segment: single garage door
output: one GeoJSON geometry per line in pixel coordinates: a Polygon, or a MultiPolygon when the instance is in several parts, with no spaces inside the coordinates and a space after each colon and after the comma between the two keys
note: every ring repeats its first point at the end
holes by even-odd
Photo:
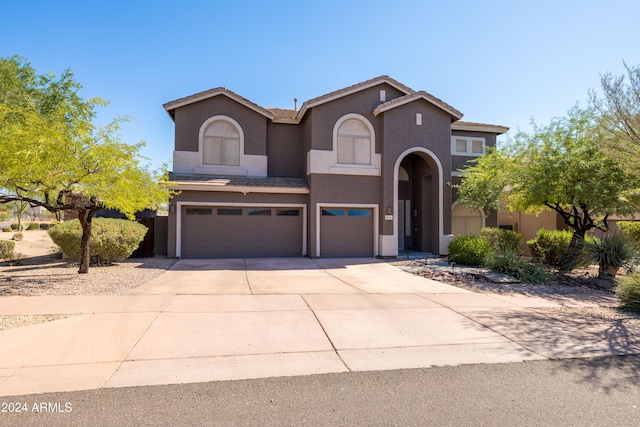
{"type": "Polygon", "coordinates": [[[371,209],[348,208],[321,208],[320,228],[320,257],[369,257],[373,256],[373,213],[371,209]]]}
{"type": "Polygon", "coordinates": [[[182,258],[220,258],[243,257],[279,257],[302,256],[302,213],[300,208],[238,207],[216,207],[184,206],[182,214],[182,258]]]}

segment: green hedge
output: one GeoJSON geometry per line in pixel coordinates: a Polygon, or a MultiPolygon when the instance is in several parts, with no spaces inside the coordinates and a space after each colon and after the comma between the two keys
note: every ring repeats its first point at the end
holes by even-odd
{"type": "Polygon", "coordinates": [[[30,222],[32,223],[29,223],[26,229],[29,230],[38,230],[39,228],[39,224],[35,222],[30,222]]]}
{"type": "Polygon", "coordinates": [[[538,231],[535,238],[526,242],[533,256],[539,259],[546,264],[559,267],[562,263],[565,255],[569,247],[573,233],[568,230],[548,230],[543,228],[538,231]]]}
{"type": "Polygon", "coordinates": [[[618,281],[618,285],[614,290],[623,303],[625,309],[633,311],[640,312],[640,274],[635,273],[623,277],[623,278],[618,281]]]}
{"type": "Polygon", "coordinates": [[[491,254],[493,250],[489,241],[481,237],[468,234],[455,237],[449,244],[448,249],[449,254],[448,258],[450,262],[454,262],[458,264],[473,266],[478,266],[482,265],[485,257],[491,254]]]}
{"type": "Polygon", "coordinates": [[[6,240],[0,240],[0,259],[6,259],[13,258],[14,254],[15,242],[6,240]]]}
{"type": "Polygon", "coordinates": [[[514,231],[510,230],[489,227],[485,227],[480,231],[480,236],[489,242],[492,248],[496,250],[500,248],[506,248],[516,252],[520,252],[520,246],[522,242],[522,235],[514,231]]]}
{"type": "Polygon", "coordinates": [[[622,221],[617,223],[620,233],[624,236],[637,246],[640,247],[640,222],[622,221]]]}
{"type": "MultiPolygon", "coordinates": [[[[103,262],[112,262],[127,258],[137,249],[147,232],[147,227],[134,221],[120,219],[100,218],[94,218],[92,222],[92,231],[90,243],[90,254],[94,261],[103,262]]],[[[80,259],[82,230],[79,220],[75,219],[63,222],[51,228],[48,232],[52,239],[68,257],[75,259],[80,259]]]]}

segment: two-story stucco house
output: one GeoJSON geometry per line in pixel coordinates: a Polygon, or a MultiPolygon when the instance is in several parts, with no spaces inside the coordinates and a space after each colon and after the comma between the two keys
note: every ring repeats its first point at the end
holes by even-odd
{"type": "Polygon", "coordinates": [[[497,223],[495,215],[486,218],[456,205],[450,183],[455,180],[456,171],[470,159],[483,154],[487,146],[495,145],[496,136],[507,131],[505,127],[460,121],[462,113],[429,93],[414,90],[385,75],[306,101],[296,110],[262,107],[225,88],[216,88],[167,103],[163,106],[175,123],[175,149],[171,181],[180,194],[172,198],[169,211],[168,256],[191,258],[281,256],[342,257],[378,256],[391,258],[408,249],[444,254],[452,234],[497,223]]]}

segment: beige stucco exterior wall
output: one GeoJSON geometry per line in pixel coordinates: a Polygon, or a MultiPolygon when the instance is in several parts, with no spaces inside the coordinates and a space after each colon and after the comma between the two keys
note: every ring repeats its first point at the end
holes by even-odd
{"type": "Polygon", "coordinates": [[[530,256],[530,251],[526,244],[527,241],[535,237],[538,230],[544,228],[551,230],[557,229],[557,213],[546,209],[538,214],[529,214],[522,212],[510,212],[502,209],[498,214],[498,226],[512,225],[514,231],[520,233],[523,237],[523,243],[521,247],[525,254],[530,256]]]}

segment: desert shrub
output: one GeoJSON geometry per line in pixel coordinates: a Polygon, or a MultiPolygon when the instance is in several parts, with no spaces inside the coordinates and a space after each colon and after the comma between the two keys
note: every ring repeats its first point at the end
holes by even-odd
{"type": "Polygon", "coordinates": [[[588,266],[594,264],[599,265],[599,273],[600,277],[604,277],[608,275],[614,275],[618,268],[624,268],[628,271],[633,270],[638,263],[640,256],[640,249],[627,238],[620,234],[617,233],[613,234],[607,234],[600,239],[590,236],[586,239],[581,251],[576,257],[575,265],[579,267],[588,266]]]}
{"type": "Polygon", "coordinates": [[[565,255],[569,247],[573,233],[567,230],[548,230],[543,228],[538,231],[535,238],[526,242],[533,256],[539,259],[546,264],[559,267],[562,263],[565,255]]]}
{"type": "Polygon", "coordinates": [[[497,228],[485,227],[480,231],[480,236],[488,241],[493,249],[495,250],[499,248],[508,248],[518,253],[520,245],[522,242],[522,236],[515,231],[497,228]]]}
{"type": "Polygon", "coordinates": [[[19,226],[18,223],[11,223],[10,226],[11,230],[16,231],[21,231],[25,228],[23,224],[22,224],[19,226]],[[21,230],[18,230],[18,229],[20,226],[21,230]]]}
{"type": "Polygon", "coordinates": [[[34,222],[30,222],[26,229],[29,230],[38,230],[39,228],[39,224],[34,222]]]}
{"type": "Polygon", "coordinates": [[[486,256],[483,262],[483,266],[495,272],[507,274],[514,277],[523,282],[533,284],[539,284],[550,280],[551,274],[542,267],[525,259],[519,255],[517,251],[506,247],[502,247],[497,249],[493,252],[486,256]]]}
{"type": "Polygon", "coordinates": [[[0,240],[0,259],[6,259],[13,258],[15,245],[15,242],[6,240],[0,240]]]}
{"type": "Polygon", "coordinates": [[[615,292],[621,300],[625,309],[640,312],[640,274],[635,273],[623,277],[618,282],[615,292]]]}
{"type": "Polygon", "coordinates": [[[454,262],[460,264],[474,266],[478,266],[482,265],[484,258],[492,252],[491,246],[488,240],[474,235],[465,234],[456,237],[449,243],[448,248],[449,253],[448,258],[450,262],[454,262]]]}
{"type": "Polygon", "coordinates": [[[5,232],[9,232],[14,231],[9,227],[5,227],[1,229],[3,230],[1,231],[5,232]]]}
{"type": "MultiPolygon", "coordinates": [[[[147,232],[147,227],[134,221],[105,218],[95,218],[92,222],[92,230],[90,244],[90,254],[94,262],[111,262],[127,258],[137,248],[147,232]]],[[[63,222],[51,228],[48,232],[52,239],[62,250],[70,258],[78,259],[81,254],[81,244],[82,230],[79,220],[75,219],[63,222]]]]}
{"type": "Polygon", "coordinates": [[[628,239],[637,246],[640,247],[640,222],[622,221],[617,223],[619,230],[620,228],[620,233],[628,239]]]}

